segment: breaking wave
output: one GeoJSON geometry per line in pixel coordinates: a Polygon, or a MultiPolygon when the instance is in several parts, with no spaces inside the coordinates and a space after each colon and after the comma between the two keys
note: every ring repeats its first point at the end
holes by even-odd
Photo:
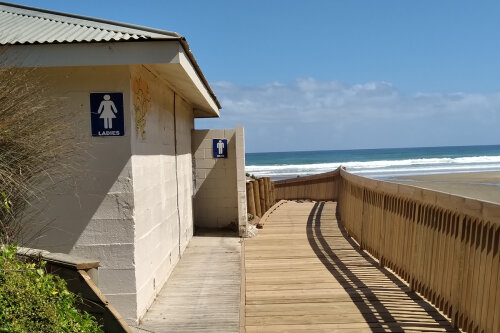
{"type": "Polygon", "coordinates": [[[340,166],[344,166],[349,172],[369,177],[379,178],[408,175],[421,174],[484,171],[495,171],[500,170],[500,156],[476,156],[472,157],[440,158],[426,158],[394,160],[352,161],[329,163],[301,164],[277,165],[250,165],[246,166],[246,172],[250,173],[256,176],[261,177],[283,178],[316,174],[334,170],[340,166]]]}

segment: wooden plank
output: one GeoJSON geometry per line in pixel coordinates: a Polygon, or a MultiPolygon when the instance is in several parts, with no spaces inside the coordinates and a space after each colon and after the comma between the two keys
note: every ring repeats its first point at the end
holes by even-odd
{"type": "Polygon", "coordinates": [[[245,271],[246,273],[245,266],[245,244],[243,241],[241,244],[240,265],[241,269],[240,276],[240,298],[239,329],[239,333],[245,333],[246,331],[245,326],[246,328],[245,302],[246,304],[246,282],[245,271]]]}

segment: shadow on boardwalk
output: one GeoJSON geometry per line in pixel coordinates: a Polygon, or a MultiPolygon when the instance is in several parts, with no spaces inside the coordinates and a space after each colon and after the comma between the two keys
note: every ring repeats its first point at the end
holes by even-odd
{"type": "Polygon", "coordinates": [[[317,257],[331,274],[345,290],[373,331],[379,332],[384,331],[402,332],[413,331],[446,331],[459,332],[452,327],[451,323],[432,306],[389,271],[380,267],[374,259],[359,249],[356,243],[349,237],[344,229],[336,212],[323,216],[324,210],[333,207],[332,203],[319,202],[314,204],[307,220],[307,236],[309,243],[317,257]],[[334,229],[332,224],[336,224],[334,229]]]}

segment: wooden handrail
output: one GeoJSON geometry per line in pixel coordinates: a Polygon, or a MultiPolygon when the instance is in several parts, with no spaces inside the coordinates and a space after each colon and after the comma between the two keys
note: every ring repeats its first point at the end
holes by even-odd
{"type": "Polygon", "coordinates": [[[342,169],[340,169],[340,175],[343,180],[361,187],[371,190],[389,195],[393,195],[405,199],[418,201],[423,204],[438,205],[443,208],[479,218],[500,221],[500,205],[496,203],[466,197],[422,188],[410,185],[399,184],[390,182],[371,179],[352,174],[342,169]]]}
{"type": "Polygon", "coordinates": [[[340,219],[347,232],[356,240],[362,249],[368,251],[379,260],[380,264],[389,268],[409,283],[411,288],[417,291],[450,317],[455,326],[470,332],[500,332],[500,205],[493,203],[411,186],[370,179],[351,174],[340,168],[333,172],[307,177],[296,178],[275,183],[276,199],[337,200],[340,219]]]}
{"type": "Polygon", "coordinates": [[[274,182],[276,200],[295,200],[299,199],[320,200],[326,200],[337,201],[339,192],[340,169],[330,172],[321,174],[278,181],[274,182]]]}
{"type": "Polygon", "coordinates": [[[330,172],[319,174],[309,176],[301,177],[286,179],[274,182],[276,186],[283,187],[281,186],[286,186],[292,184],[299,184],[309,182],[320,181],[326,179],[330,177],[337,177],[340,173],[340,168],[330,172]]]}

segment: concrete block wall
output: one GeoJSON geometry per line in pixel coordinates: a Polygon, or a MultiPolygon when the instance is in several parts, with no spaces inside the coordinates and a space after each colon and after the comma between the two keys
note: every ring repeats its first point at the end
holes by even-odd
{"type": "Polygon", "coordinates": [[[132,158],[134,186],[136,231],[135,236],[135,255],[137,299],[137,318],[142,317],[149,307],[174,268],[193,233],[192,202],[192,175],[191,134],[194,124],[192,107],[172,90],[166,87],[166,82],[138,65],[132,72],[132,80],[142,80],[144,89],[148,89],[150,104],[145,120],[144,136],[140,130],[133,133],[132,158]]]}
{"type": "MultiPolygon", "coordinates": [[[[133,125],[130,112],[130,71],[128,66],[99,67],[69,67],[47,68],[38,72],[51,86],[50,94],[63,103],[64,111],[70,114],[74,129],[75,141],[79,143],[78,157],[68,181],[60,184],[46,193],[46,204],[42,216],[36,215],[40,222],[49,221],[48,226],[32,225],[33,231],[42,228],[41,235],[27,245],[52,251],[66,253],[77,256],[97,258],[100,262],[100,284],[104,294],[119,310],[127,318],[135,318],[137,305],[134,256],[135,250],[134,238],[135,230],[134,213],[135,207],[131,153],[131,137],[133,125]],[[120,137],[92,137],[90,119],[90,92],[123,92],[125,119],[125,135],[120,137]]],[[[67,160],[71,164],[75,161],[67,160]]]]}
{"type": "Polygon", "coordinates": [[[101,291],[129,323],[134,323],[144,314],[169,276],[193,234],[193,211],[192,207],[193,177],[191,146],[191,133],[194,126],[193,110],[191,105],[171,89],[169,84],[142,66],[102,66],[98,67],[65,67],[44,69],[43,73],[53,88],[54,97],[64,102],[66,112],[71,113],[75,126],[75,141],[84,143],[79,164],[74,169],[70,182],[61,184],[46,194],[49,203],[44,211],[43,221],[52,221],[49,225],[32,225],[35,232],[44,227],[42,235],[26,245],[51,251],[98,259],[101,263],[99,281],[101,291]],[[125,135],[120,137],[91,137],[89,92],[123,92],[125,121],[125,135]],[[150,109],[145,118],[145,137],[136,134],[133,82],[138,76],[144,81],[149,89],[150,109]]]}
{"type": "Polygon", "coordinates": [[[240,235],[245,237],[246,233],[247,217],[244,161],[244,134],[242,126],[235,129],[201,130],[194,130],[192,136],[192,147],[194,162],[195,183],[194,204],[194,220],[195,226],[207,228],[225,228],[231,226],[237,227],[240,235]],[[228,139],[228,158],[213,158],[213,139],[228,139]]]}

